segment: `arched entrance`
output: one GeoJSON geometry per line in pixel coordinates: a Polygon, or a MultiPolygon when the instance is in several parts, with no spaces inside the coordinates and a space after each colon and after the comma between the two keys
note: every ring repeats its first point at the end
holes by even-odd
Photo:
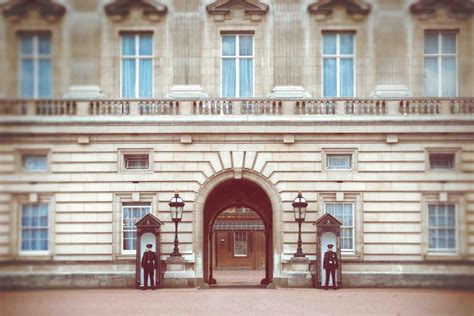
{"type": "Polygon", "coordinates": [[[224,182],[212,190],[205,202],[204,209],[204,236],[207,236],[204,243],[204,280],[210,284],[214,284],[211,258],[213,257],[213,249],[211,246],[214,239],[214,232],[213,228],[215,221],[220,213],[231,207],[246,207],[252,209],[260,216],[264,223],[265,229],[265,277],[262,281],[262,284],[267,284],[272,281],[273,252],[272,233],[272,210],[271,203],[266,193],[256,183],[243,179],[232,179],[224,182]]]}
{"type": "Polygon", "coordinates": [[[249,170],[240,171],[240,175],[237,179],[233,170],[227,170],[211,178],[203,186],[199,192],[195,202],[195,225],[194,229],[195,235],[196,262],[195,267],[196,277],[201,278],[204,283],[211,283],[211,254],[212,227],[219,214],[230,207],[246,207],[257,213],[264,223],[265,229],[265,277],[261,282],[265,284],[273,282],[274,277],[280,277],[280,268],[279,264],[281,255],[280,226],[275,227],[275,223],[280,223],[281,202],[278,194],[271,184],[263,177],[249,170]]]}

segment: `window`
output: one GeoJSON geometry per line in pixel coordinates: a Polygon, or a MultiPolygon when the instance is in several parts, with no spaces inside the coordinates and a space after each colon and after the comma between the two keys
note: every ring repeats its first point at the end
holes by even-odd
{"type": "Polygon", "coordinates": [[[428,204],[428,250],[436,252],[451,252],[456,250],[457,241],[456,238],[456,212],[454,204],[428,204]]]}
{"type": "Polygon", "coordinates": [[[323,58],[323,97],[353,97],[355,89],[354,52],[354,33],[341,33],[327,32],[323,34],[323,50],[322,54],[323,58]]]}
{"type": "Polygon", "coordinates": [[[21,252],[48,252],[48,204],[26,204],[22,205],[21,214],[21,252]]]}
{"type": "Polygon", "coordinates": [[[47,171],[48,166],[47,155],[23,155],[22,157],[22,161],[23,169],[26,171],[34,172],[35,171],[47,171]]]}
{"type": "Polygon", "coordinates": [[[455,154],[451,154],[431,153],[429,155],[429,163],[430,169],[452,169],[454,168],[455,160],[455,154]]]}
{"type": "Polygon", "coordinates": [[[140,170],[149,169],[149,155],[147,154],[124,154],[125,169],[140,170]]]}
{"type": "Polygon", "coordinates": [[[354,251],[354,205],[351,203],[325,203],[325,213],[328,213],[332,215],[342,222],[341,229],[341,251],[345,251],[352,252],[354,251]]]}
{"type": "Polygon", "coordinates": [[[326,155],[326,169],[335,169],[333,170],[340,169],[351,169],[351,161],[352,155],[339,155],[330,154],[326,155]]]}
{"type": "Polygon", "coordinates": [[[425,95],[428,96],[440,97],[457,95],[457,37],[455,32],[427,32],[425,35],[424,60],[424,73],[425,95]]]}
{"type": "Polygon", "coordinates": [[[137,237],[136,232],[136,228],[135,224],[145,215],[151,211],[150,205],[124,205],[122,208],[123,220],[122,224],[123,236],[122,248],[123,252],[132,252],[136,251],[136,241],[137,237]]]}
{"type": "Polygon", "coordinates": [[[51,42],[50,35],[46,33],[37,34],[27,33],[21,35],[20,40],[19,84],[20,96],[24,98],[38,98],[51,97],[52,68],[51,61],[51,42]]]}
{"type": "Polygon", "coordinates": [[[253,91],[254,80],[253,75],[253,35],[222,35],[222,61],[221,65],[222,69],[221,75],[222,89],[221,93],[223,97],[253,97],[253,91]]]}
{"type": "Polygon", "coordinates": [[[121,64],[121,97],[126,98],[137,98],[141,97],[148,98],[152,97],[153,93],[153,55],[152,34],[148,33],[142,33],[138,34],[123,34],[122,37],[121,64]]]}
{"type": "Polygon", "coordinates": [[[247,256],[247,232],[234,232],[234,256],[247,256]]]}

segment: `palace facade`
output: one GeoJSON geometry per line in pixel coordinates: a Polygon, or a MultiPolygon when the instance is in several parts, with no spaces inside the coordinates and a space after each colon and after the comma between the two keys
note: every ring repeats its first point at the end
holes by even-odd
{"type": "Polygon", "coordinates": [[[164,223],[160,229],[163,286],[205,287],[212,282],[212,270],[224,267],[264,268],[261,283],[284,287],[314,286],[318,264],[327,241],[319,236],[314,223],[328,212],[340,221],[340,235],[335,242],[342,258],[342,286],[395,286],[472,287],[474,283],[474,5],[471,0],[159,0],[66,0],[0,1],[0,288],[57,287],[118,287],[134,285],[137,242],[136,222],[149,212],[164,223]],[[183,217],[178,227],[180,259],[169,259],[174,247],[175,229],[168,204],[177,189],[185,202],[183,217]],[[302,257],[296,257],[298,228],[292,204],[299,191],[308,202],[305,220],[301,225],[302,257]],[[228,210],[250,209],[252,216],[228,210]]]}

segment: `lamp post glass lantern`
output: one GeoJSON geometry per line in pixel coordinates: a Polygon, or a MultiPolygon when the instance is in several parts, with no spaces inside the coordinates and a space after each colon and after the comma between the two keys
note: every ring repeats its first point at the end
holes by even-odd
{"type": "Polygon", "coordinates": [[[172,198],[169,203],[171,216],[172,221],[175,223],[175,232],[174,247],[173,251],[170,256],[175,257],[181,257],[181,253],[180,255],[178,244],[179,246],[178,235],[178,224],[181,220],[183,215],[183,208],[185,204],[180,196],[178,191],[177,190],[175,194],[172,198]]]}
{"type": "Polygon", "coordinates": [[[305,257],[305,255],[302,250],[301,229],[301,224],[305,221],[306,209],[307,205],[308,205],[305,198],[303,197],[301,192],[299,192],[297,197],[295,198],[293,203],[292,204],[294,210],[294,214],[295,220],[298,224],[298,233],[297,250],[294,255],[296,257],[305,257]]]}

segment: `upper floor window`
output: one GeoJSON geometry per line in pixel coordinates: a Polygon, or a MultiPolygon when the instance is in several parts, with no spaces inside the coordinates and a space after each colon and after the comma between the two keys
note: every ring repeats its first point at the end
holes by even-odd
{"type": "Polygon", "coordinates": [[[338,33],[334,32],[325,32],[323,35],[323,49],[322,53],[323,59],[323,97],[353,97],[355,89],[355,80],[354,61],[355,57],[354,50],[354,34],[345,32],[338,33]]]}
{"type": "Polygon", "coordinates": [[[29,98],[40,98],[51,97],[52,91],[52,84],[51,38],[48,33],[26,33],[20,35],[20,51],[19,74],[19,83],[20,97],[29,98]]]}
{"type": "Polygon", "coordinates": [[[149,154],[124,154],[125,169],[132,169],[136,170],[145,169],[149,169],[149,154]]]}
{"type": "Polygon", "coordinates": [[[425,35],[424,60],[424,75],[425,95],[434,97],[457,96],[457,91],[457,34],[454,32],[427,32],[425,35]]]}
{"type": "Polygon", "coordinates": [[[428,247],[429,251],[450,252],[455,251],[457,242],[456,237],[456,212],[454,204],[438,204],[428,204],[428,247]]]}
{"type": "Polygon", "coordinates": [[[341,251],[353,252],[355,248],[354,245],[354,235],[355,231],[354,226],[354,203],[330,203],[325,203],[325,213],[329,213],[338,219],[342,223],[341,230],[341,251]]]}
{"type": "Polygon", "coordinates": [[[122,248],[123,252],[132,252],[136,250],[137,246],[137,241],[136,224],[142,217],[151,212],[151,208],[150,205],[124,205],[122,208],[122,238],[122,248]]]}
{"type": "Polygon", "coordinates": [[[453,153],[430,153],[429,156],[429,165],[430,169],[454,169],[455,161],[455,154],[453,153]]]}
{"type": "Polygon", "coordinates": [[[352,163],[351,165],[352,155],[348,154],[327,154],[326,157],[326,169],[334,170],[341,169],[351,169],[352,163]]]}
{"type": "Polygon", "coordinates": [[[48,167],[48,164],[47,155],[33,154],[26,154],[22,156],[23,165],[23,169],[26,171],[32,172],[37,171],[47,171],[48,167]]]}
{"type": "Polygon", "coordinates": [[[221,91],[222,97],[253,97],[254,80],[253,59],[254,55],[253,48],[253,35],[223,35],[222,37],[221,68],[221,91]]]}
{"type": "Polygon", "coordinates": [[[149,98],[153,96],[153,56],[152,33],[143,33],[129,34],[122,34],[121,65],[121,97],[126,98],[149,98]]]}
{"type": "Polygon", "coordinates": [[[21,214],[21,252],[48,252],[48,231],[49,227],[48,212],[48,204],[26,204],[22,205],[21,214]]]}

